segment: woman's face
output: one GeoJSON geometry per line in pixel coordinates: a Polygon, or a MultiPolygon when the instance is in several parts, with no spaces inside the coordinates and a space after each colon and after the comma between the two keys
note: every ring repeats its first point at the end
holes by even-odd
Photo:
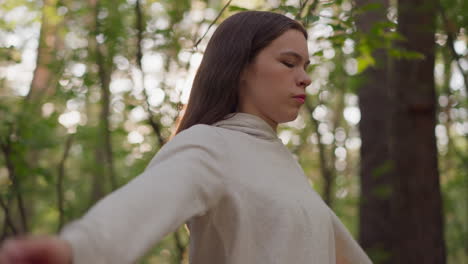
{"type": "Polygon", "coordinates": [[[255,115],[265,120],[276,131],[277,124],[292,121],[297,117],[300,106],[305,102],[296,96],[305,96],[305,88],[312,82],[306,72],[306,68],[309,63],[307,43],[303,34],[299,30],[290,29],[271,42],[269,45],[259,52],[252,62],[245,68],[241,75],[240,85],[239,112],[243,112],[255,115]]]}

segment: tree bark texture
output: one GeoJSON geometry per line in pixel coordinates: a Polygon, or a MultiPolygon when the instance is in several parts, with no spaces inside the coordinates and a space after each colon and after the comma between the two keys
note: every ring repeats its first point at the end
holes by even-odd
{"type": "MultiPolygon", "coordinates": [[[[393,229],[390,221],[391,217],[390,200],[392,181],[390,147],[390,110],[388,60],[385,51],[380,48],[372,53],[377,66],[368,68],[362,74],[366,81],[359,89],[358,94],[361,117],[359,128],[362,142],[361,147],[360,181],[361,187],[360,217],[359,226],[359,239],[362,246],[376,264],[388,264],[393,263],[392,258],[392,239],[393,229]]],[[[386,21],[386,11],[388,4],[386,0],[373,1],[369,0],[356,0],[357,7],[361,7],[371,3],[378,3],[383,6],[379,9],[364,13],[356,18],[357,30],[362,34],[369,34],[372,26],[379,22],[386,21]]]]}
{"type": "Polygon", "coordinates": [[[406,40],[400,43],[400,47],[409,50],[418,52],[424,55],[424,59],[420,60],[401,59],[395,62],[394,69],[395,78],[392,87],[393,101],[394,105],[392,123],[392,154],[394,162],[394,194],[392,198],[392,205],[394,212],[392,226],[396,235],[394,243],[396,258],[394,263],[404,264],[409,263],[441,264],[446,262],[446,252],[443,233],[442,203],[439,178],[435,129],[436,98],[434,78],[435,28],[436,6],[436,0],[398,1],[398,23],[397,30],[406,40]]]}
{"type": "Polygon", "coordinates": [[[113,158],[112,144],[110,126],[110,104],[111,100],[110,85],[112,69],[113,68],[112,59],[114,55],[113,51],[104,43],[100,43],[95,39],[101,32],[101,26],[98,16],[100,9],[100,5],[103,5],[102,1],[92,0],[88,1],[92,15],[90,18],[90,28],[93,32],[90,39],[90,53],[94,59],[94,62],[98,70],[98,77],[100,82],[101,106],[98,124],[98,140],[96,145],[95,154],[100,166],[93,176],[93,186],[91,192],[91,199],[90,204],[93,204],[100,199],[110,191],[115,190],[117,186],[116,174],[114,169],[113,158]],[[110,185],[110,190],[106,186],[110,185]]]}
{"type": "Polygon", "coordinates": [[[27,102],[31,104],[39,104],[42,99],[53,94],[55,85],[52,85],[51,79],[53,78],[55,70],[51,66],[57,64],[55,63],[57,51],[63,49],[63,39],[59,31],[60,25],[64,19],[57,14],[57,0],[44,0],[43,3],[40,34],[39,39],[39,44],[37,52],[36,67],[33,74],[33,77],[29,92],[26,98],[27,102]]]}

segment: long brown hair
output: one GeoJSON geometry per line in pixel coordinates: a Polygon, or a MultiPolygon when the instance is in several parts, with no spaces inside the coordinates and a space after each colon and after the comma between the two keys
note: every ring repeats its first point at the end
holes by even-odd
{"type": "Polygon", "coordinates": [[[242,70],[250,63],[261,50],[287,30],[292,29],[298,30],[303,33],[307,40],[308,35],[303,26],[296,21],[280,14],[262,11],[244,11],[231,16],[222,22],[215,31],[208,44],[200,65],[195,76],[188,103],[181,113],[182,117],[179,122],[175,134],[176,134],[196,124],[212,124],[223,119],[226,115],[236,112],[239,98],[239,81],[242,70]]]}

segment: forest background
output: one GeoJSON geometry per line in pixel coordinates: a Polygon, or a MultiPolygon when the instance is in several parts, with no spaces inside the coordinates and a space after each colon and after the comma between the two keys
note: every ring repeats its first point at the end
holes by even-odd
{"type": "MultiPolygon", "coordinates": [[[[468,2],[461,0],[419,0],[409,1],[387,0],[301,0],[234,0],[226,1],[204,0],[0,0],[0,239],[26,232],[40,234],[56,232],[68,222],[79,217],[98,200],[141,173],[150,160],[171,136],[177,116],[188,98],[192,81],[210,36],[221,21],[233,13],[245,10],[268,10],[281,13],[301,21],[309,31],[310,73],[312,83],[307,89],[308,99],[297,120],[280,126],[279,135],[303,167],[311,185],[347,226],[375,263],[437,263],[468,264],[468,55],[467,42],[468,2]]],[[[183,226],[159,243],[142,259],[140,263],[188,263],[188,231],[183,226]]]]}

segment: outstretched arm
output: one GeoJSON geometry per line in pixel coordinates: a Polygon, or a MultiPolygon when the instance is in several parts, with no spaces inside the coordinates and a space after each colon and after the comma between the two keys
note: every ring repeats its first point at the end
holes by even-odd
{"type": "Polygon", "coordinates": [[[95,205],[81,218],[67,225],[58,236],[17,238],[3,244],[0,250],[0,264],[19,263],[81,264],[98,263],[107,264],[134,263],[167,234],[173,231],[193,216],[203,214],[218,202],[225,192],[220,165],[225,147],[220,145],[223,141],[213,129],[200,125],[180,133],[164,146],[153,159],[145,171],[127,184],[104,198],[95,205]]]}
{"type": "Polygon", "coordinates": [[[133,263],[157,242],[169,233],[174,231],[191,217],[204,213],[220,199],[224,192],[224,184],[221,176],[222,172],[219,166],[223,154],[220,150],[226,150],[221,146],[213,146],[215,142],[220,143],[223,139],[217,140],[215,131],[208,129],[204,126],[198,126],[181,133],[163,147],[151,162],[145,171],[122,188],[114,192],[99,202],[81,219],[68,225],[62,232],[60,236],[72,245],[74,264],[97,263],[133,263]],[[207,135],[207,132],[215,135],[207,135]]]}

